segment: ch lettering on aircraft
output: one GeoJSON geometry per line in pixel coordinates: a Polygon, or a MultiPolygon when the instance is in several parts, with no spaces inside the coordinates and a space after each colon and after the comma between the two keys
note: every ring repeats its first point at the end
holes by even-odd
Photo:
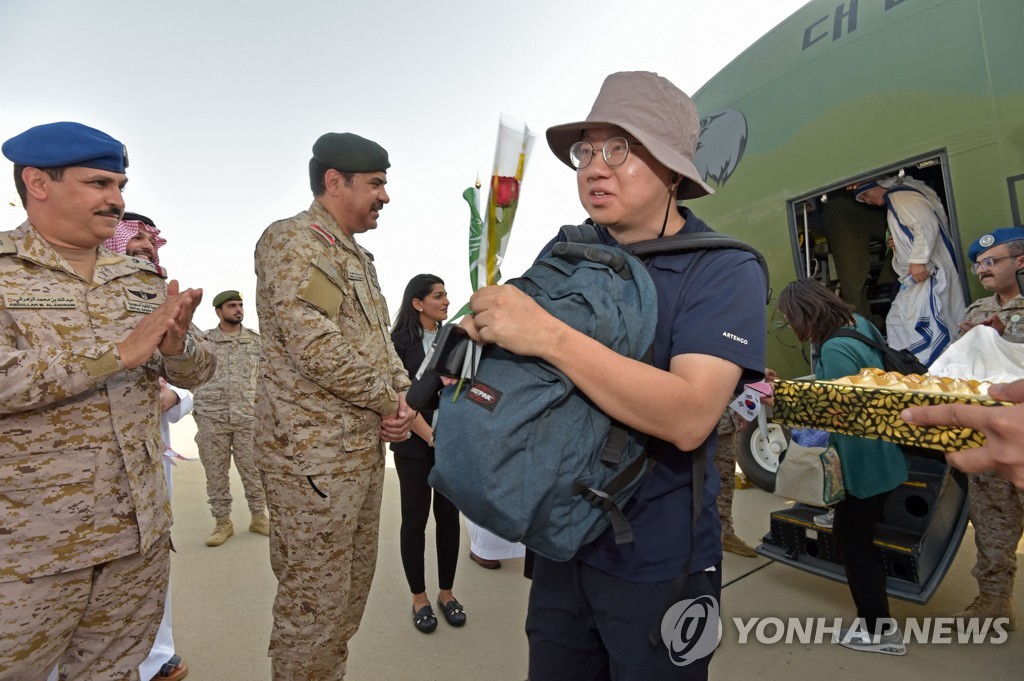
{"type": "MultiPolygon", "coordinates": [[[[859,0],[850,0],[849,3],[840,3],[832,14],[823,16],[807,26],[803,33],[802,50],[806,50],[816,43],[829,37],[830,33],[827,28],[830,18],[832,22],[831,38],[833,42],[856,30],[859,6],[859,0]]],[[[907,0],[885,0],[882,10],[887,11],[901,4],[907,0]]],[[[874,8],[877,3],[871,3],[870,8],[874,8]]]]}

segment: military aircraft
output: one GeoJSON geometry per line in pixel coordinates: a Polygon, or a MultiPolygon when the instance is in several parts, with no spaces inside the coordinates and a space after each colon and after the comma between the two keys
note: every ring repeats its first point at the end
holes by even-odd
{"type": "MultiPolygon", "coordinates": [[[[958,281],[968,301],[984,293],[967,265],[965,252],[972,241],[994,228],[1020,224],[1024,190],[1024,54],[1018,31],[1024,24],[1024,3],[1012,0],[813,0],[757,41],[694,94],[703,128],[694,162],[717,193],[701,200],[696,212],[718,230],[749,242],[765,254],[776,290],[799,276],[813,276],[835,289],[864,314],[881,326],[897,286],[886,243],[884,212],[854,202],[849,188],[884,176],[909,176],[925,182],[939,195],[949,217],[950,237],[961,268],[958,281]]],[[[920,603],[930,597],[959,545],[966,521],[966,494],[940,462],[914,460],[910,481],[892,495],[882,538],[891,594],[920,603]]],[[[830,533],[814,526],[810,511],[799,506],[772,515],[772,528],[759,550],[765,555],[835,579],[843,579],[830,533]]],[[[744,432],[740,465],[756,484],[770,491],[788,432],[779,426],[762,424],[744,432]]],[[[767,361],[785,379],[810,374],[810,348],[802,345],[770,304],[767,361]]]]}

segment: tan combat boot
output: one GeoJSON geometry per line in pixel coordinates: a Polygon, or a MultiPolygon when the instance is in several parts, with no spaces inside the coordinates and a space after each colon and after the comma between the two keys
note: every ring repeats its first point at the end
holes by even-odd
{"type": "Polygon", "coordinates": [[[970,619],[977,618],[981,620],[988,618],[1009,618],[1009,623],[1007,628],[1010,632],[1016,630],[1016,620],[1014,610],[1014,603],[1012,597],[998,597],[987,594],[979,594],[965,610],[951,615],[956,619],[970,619]]]}
{"type": "Polygon", "coordinates": [[[722,538],[722,542],[723,550],[744,557],[757,557],[756,551],[748,545],[733,532],[724,532],[722,538]]]}
{"type": "Polygon", "coordinates": [[[257,514],[252,514],[249,529],[250,532],[257,533],[268,537],[270,533],[269,520],[268,516],[264,513],[259,513],[257,514]]]}
{"type": "Polygon", "coordinates": [[[218,518],[213,533],[207,538],[206,545],[209,547],[214,547],[222,545],[225,542],[234,534],[233,525],[230,518],[218,518]]]}

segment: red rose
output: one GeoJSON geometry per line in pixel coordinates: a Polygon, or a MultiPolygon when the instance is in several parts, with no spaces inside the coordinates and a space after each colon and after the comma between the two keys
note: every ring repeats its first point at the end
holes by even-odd
{"type": "Polygon", "coordinates": [[[493,178],[492,185],[496,207],[508,207],[518,199],[519,187],[519,182],[515,177],[497,176],[493,178]]]}

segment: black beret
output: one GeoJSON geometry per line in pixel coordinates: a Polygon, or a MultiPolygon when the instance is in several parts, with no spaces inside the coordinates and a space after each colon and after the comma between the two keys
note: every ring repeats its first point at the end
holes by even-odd
{"type": "Polygon", "coordinates": [[[314,143],[312,151],[314,159],[330,168],[343,172],[371,172],[386,171],[390,166],[387,151],[377,143],[351,133],[328,133],[323,135],[314,143]]]}
{"type": "Polygon", "coordinates": [[[116,173],[124,173],[128,163],[126,147],[122,143],[99,130],[74,122],[59,122],[36,126],[6,141],[2,147],[2,154],[15,164],[39,168],[50,168],[74,166],[98,169],[116,173]]]}

